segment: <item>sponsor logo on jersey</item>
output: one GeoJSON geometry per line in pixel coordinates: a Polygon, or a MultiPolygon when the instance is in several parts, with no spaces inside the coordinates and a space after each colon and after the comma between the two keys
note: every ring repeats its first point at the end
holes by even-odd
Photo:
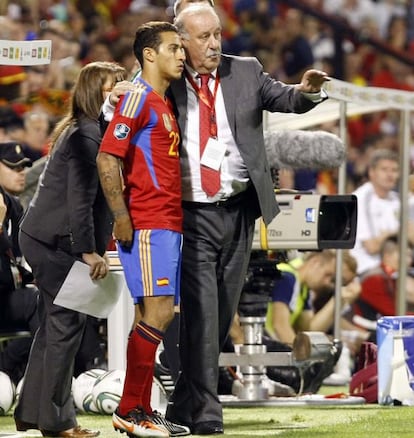
{"type": "Polygon", "coordinates": [[[115,126],[114,133],[115,138],[116,138],[119,140],[123,140],[129,135],[130,129],[127,125],[123,123],[120,123],[115,126]]]}

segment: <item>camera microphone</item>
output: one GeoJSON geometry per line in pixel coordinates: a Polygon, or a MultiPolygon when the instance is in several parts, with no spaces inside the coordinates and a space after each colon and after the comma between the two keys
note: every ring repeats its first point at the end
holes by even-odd
{"type": "Polygon", "coordinates": [[[314,131],[296,130],[284,130],[280,131],[264,131],[265,146],[270,167],[277,169],[315,169],[313,170],[338,168],[344,161],[346,156],[344,143],[339,137],[331,133],[319,130],[314,131]]]}

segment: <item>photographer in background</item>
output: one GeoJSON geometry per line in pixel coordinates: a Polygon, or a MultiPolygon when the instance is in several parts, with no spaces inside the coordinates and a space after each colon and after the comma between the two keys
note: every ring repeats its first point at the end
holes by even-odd
{"type": "Polygon", "coordinates": [[[25,168],[31,165],[31,160],[25,157],[19,144],[12,142],[6,143],[0,143],[0,222],[1,226],[0,233],[0,330],[5,331],[25,330],[31,333],[31,337],[10,340],[0,354],[0,370],[8,374],[15,384],[22,378],[27,361],[33,336],[39,324],[37,311],[38,293],[37,289],[30,285],[33,279],[31,273],[22,266],[22,258],[18,243],[18,226],[24,210],[16,196],[24,189],[25,180],[24,173],[25,168]]]}

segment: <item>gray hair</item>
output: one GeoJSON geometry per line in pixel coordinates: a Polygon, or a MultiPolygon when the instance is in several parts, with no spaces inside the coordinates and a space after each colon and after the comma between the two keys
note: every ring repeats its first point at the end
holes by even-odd
{"type": "Polygon", "coordinates": [[[388,149],[384,148],[380,148],[373,151],[372,156],[371,154],[369,165],[369,169],[374,169],[378,165],[379,161],[384,160],[393,161],[397,163],[398,164],[399,163],[399,159],[398,155],[395,151],[388,149]]]}
{"type": "Polygon", "coordinates": [[[176,27],[181,38],[188,39],[190,38],[186,29],[186,24],[188,21],[188,17],[194,16],[204,12],[210,13],[216,16],[219,21],[220,20],[215,10],[211,6],[208,2],[197,2],[191,4],[183,9],[174,20],[174,24],[176,27]]]}
{"type": "Polygon", "coordinates": [[[173,7],[173,11],[175,18],[184,8],[193,3],[207,3],[212,7],[214,7],[214,0],[176,0],[174,3],[173,7]]]}

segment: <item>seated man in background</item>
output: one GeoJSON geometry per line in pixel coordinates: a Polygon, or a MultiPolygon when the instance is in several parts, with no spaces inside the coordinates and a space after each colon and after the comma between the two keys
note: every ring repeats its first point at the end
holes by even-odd
{"type": "MultiPolygon", "coordinates": [[[[359,351],[360,343],[368,338],[368,333],[360,327],[352,324],[353,310],[352,305],[360,295],[361,291],[361,287],[359,279],[357,276],[357,263],[355,258],[351,255],[349,251],[343,251],[342,275],[341,302],[341,317],[340,323],[342,335],[351,332],[356,332],[352,343],[349,339],[341,339],[346,342],[353,355],[359,351]]],[[[335,292],[334,284],[332,287],[326,289],[312,290],[312,307],[314,312],[317,313],[329,303],[332,309],[334,308],[335,292]]],[[[326,331],[329,334],[333,334],[334,330],[333,321],[326,331]]]]}
{"type": "Polygon", "coordinates": [[[30,273],[22,265],[22,260],[18,240],[19,222],[23,214],[23,209],[16,195],[24,189],[25,180],[24,175],[24,169],[31,164],[31,160],[25,157],[19,144],[12,142],[0,143],[0,277],[0,329],[6,332],[20,330],[29,331],[32,336],[8,341],[7,345],[0,353],[0,370],[8,374],[15,384],[22,378],[27,361],[32,339],[39,324],[37,311],[38,293],[37,289],[28,285],[33,279],[30,273]]]}
{"type": "Polygon", "coordinates": [[[328,303],[317,313],[313,312],[311,291],[332,287],[334,283],[335,269],[335,252],[330,250],[325,251],[308,253],[304,258],[298,257],[286,263],[280,263],[276,266],[281,272],[281,278],[276,281],[272,291],[266,317],[266,329],[272,338],[291,346],[298,331],[327,331],[333,322],[334,312],[333,303],[328,303]],[[324,308],[329,305],[329,309],[324,308]]]}
{"type": "MultiPolygon", "coordinates": [[[[341,355],[336,366],[333,374],[323,381],[325,385],[343,385],[349,383],[354,367],[354,360],[360,349],[361,343],[365,341],[369,335],[367,331],[353,324],[352,319],[353,314],[352,305],[359,296],[361,292],[361,287],[359,279],[357,276],[357,260],[347,251],[342,251],[342,274],[341,301],[340,338],[343,344],[341,355]]],[[[312,291],[312,307],[314,312],[317,313],[322,309],[331,313],[335,310],[335,285],[329,288],[312,291]]],[[[334,320],[325,333],[333,335],[334,331],[334,320]]]]}
{"type": "MultiPolygon", "coordinates": [[[[397,282],[400,257],[398,239],[398,235],[391,235],[385,239],[381,247],[380,253],[381,259],[380,265],[366,272],[361,279],[361,293],[353,306],[354,313],[353,322],[361,327],[370,331],[370,342],[376,342],[376,330],[377,320],[383,316],[396,316],[396,304],[397,282]]],[[[406,279],[406,298],[409,309],[414,305],[414,279],[412,275],[408,275],[406,279]]],[[[411,266],[413,251],[411,245],[407,245],[408,266],[411,266]]]]}
{"type": "MultiPolygon", "coordinates": [[[[398,232],[400,226],[399,217],[401,204],[400,197],[396,190],[400,174],[399,157],[396,152],[388,149],[377,149],[372,153],[368,166],[368,181],[356,189],[354,193],[357,197],[358,205],[357,231],[355,245],[351,252],[358,262],[358,275],[362,276],[370,269],[377,268],[380,263],[380,250],[383,243],[388,237],[398,232]]],[[[408,239],[413,245],[414,241],[414,222],[409,219],[408,224],[408,239]]]]}
{"type": "MultiPolygon", "coordinates": [[[[277,267],[281,273],[280,278],[275,281],[268,306],[266,318],[266,331],[275,340],[291,347],[298,332],[307,331],[317,331],[329,334],[334,323],[335,305],[335,297],[331,295],[316,311],[314,307],[313,300],[316,294],[328,290],[333,291],[336,266],[336,253],[332,250],[324,250],[320,252],[309,252],[303,258],[299,257],[285,263],[279,263],[277,267]]],[[[315,365],[312,369],[308,370],[308,385],[304,387],[306,392],[316,392],[322,383],[323,379],[331,374],[342,350],[342,343],[336,340],[336,351],[327,362],[315,365]]],[[[288,379],[288,373],[294,371],[277,367],[269,367],[267,373],[270,378],[292,386],[288,379]]],[[[342,306],[354,300],[359,292],[359,288],[353,288],[342,287],[342,306]]]]}

